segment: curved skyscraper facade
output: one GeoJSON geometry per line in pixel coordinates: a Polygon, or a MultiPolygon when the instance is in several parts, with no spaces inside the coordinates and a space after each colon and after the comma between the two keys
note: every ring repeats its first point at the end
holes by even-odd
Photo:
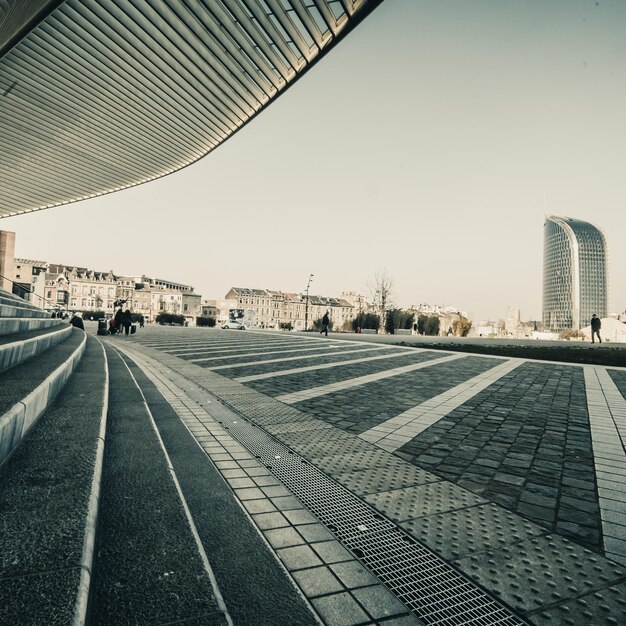
{"type": "Polygon", "coordinates": [[[590,223],[567,217],[548,216],[544,224],[543,322],[546,329],[557,331],[582,328],[589,325],[591,317],[594,313],[599,317],[606,317],[608,313],[608,260],[606,240],[602,232],[590,223]]]}

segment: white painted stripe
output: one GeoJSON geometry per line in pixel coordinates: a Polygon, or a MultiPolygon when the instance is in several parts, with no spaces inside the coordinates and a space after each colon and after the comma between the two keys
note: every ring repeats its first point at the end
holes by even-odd
{"type": "MultiPolygon", "coordinates": [[[[236,378],[235,381],[244,383],[252,381],[296,374],[306,372],[331,368],[346,365],[351,365],[364,362],[408,356],[405,351],[399,351],[392,354],[379,355],[335,362],[326,364],[321,364],[266,373],[246,376],[236,378]]],[[[376,348],[360,348],[359,350],[347,351],[337,354],[345,354],[349,352],[356,352],[369,351],[376,348]]],[[[388,348],[391,346],[379,346],[378,349],[388,348]]],[[[417,350],[416,352],[421,352],[424,350],[417,350]]]]}
{"type": "MultiPolygon", "coordinates": [[[[317,356],[324,356],[328,354],[344,354],[347,350],[342,346],[340,351],[336,352],[327,352],[328,348],[333,348],[336,346],[325,346],[323,347],[311,347],[297,348],[287,347],[283,349],[277,350],[256,352],[240,353],[232,355],[203,357],[191,359],[186,359],[192,363],[196,363],[226,359],[234,359],[253,356],[261,356],[277,354],[283,354],[287,352],[308,352],[315,351],[317,354],[299,356],[293,358],[311,358],[317,356]]],[[[239,367],[249,365],[254,365],[258,362],[247,362],[237,365],[239,367]]],[[[216,366],[210,369],[217,369],[220,367],[233,367],[236,365],[216,366]]],[[[260,363],[267,363],[273,361],[264,360],[260,363]]]]}
{"type": "MultiPolygon", "coordinates": [[[[204,368],[213,371],[224,369],[248,367],[249,366],[260,366],[275,363],[295,361],[317,358],[325,356],[329,356],[342,355],[346,354],[345,348],[340,351],[332,352],[317,352],[313,354],[303,354],[295,356],[262,360],[217,366],[204,368]]],[[[190,361],[191,362],[201,361],[201,359],[190,361]]]]}
{"type": "MultiPolygon", "coordinates": [[[[255,341],[253,342],[245,342],[234,344],[229,344],[225,347],[213,344],[203,346],[169,349],[168,352],[176,356],[181,356],[185,354],[194,354],[199,352],[212,353],[223,353],[254,348],[259,350],[267,348],[268,349],[280,348],[284,349],[297,348],[304,346],[311,346],[308,342],[285,341],[267,342],[261,342],[255,341]]],[[[333,347],[346,346],[345,342],[338,342],[330,343],[325,345],[332,345],[333,347]]]]}
{"type": "Polygon", "coordinates": [[[599,502],[602,520],[604,547],[608,557],[626,565],[626,543],[622,540],[626,532],[626,510],[623,505],[626,498],[626,453],[625,449],[626,435],[626,401],[604,367],[596,366],[584,366],[584,372],[588,411],[590,423],[599,502]],[[617,475],[614,480],[611,475],[617,475]]]}
{"type": "Polygon", "coordinates": [[[501,378],[506,375],[526,361],[522,359],[512,359],[494,367],[386,421],[360,434],[359,437],[388,451],[393,452],[410,441],[416,436],[501,378]]]}
{"type": "Polygon", "coordinates": [[[150,344],[142,343],[149,347],[166,349],[174,351],[200,349],[235,349],[238,347],[244,347],[252,345],[286,345],[292,343],[296,343],[300,344],[301,342],[290,341],[286,340],[275,340],[262,342],[255,339],[243,339],[239,341],[227,341],[229,342],[210,341],[194,343],[189,342],[163,343],[150,344]]]}
{"type": "Polygon", "coordinates": [[[467,358],[468,354],[454,354],[423,362],[421,362],[368,375],[362,376],[301,391],[277,396],[276,399],[287,404],[294,404],[302,401],[358,386],[399,375],[409,372],[439,364],[451,362],[458,359],[467,358]]]}

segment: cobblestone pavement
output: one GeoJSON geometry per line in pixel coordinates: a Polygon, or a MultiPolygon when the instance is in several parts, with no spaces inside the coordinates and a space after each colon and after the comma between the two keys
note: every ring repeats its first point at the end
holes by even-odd
{"type": "Polygon", "coordinates": [[[626,369],[506,358],[357,342],[312,335],[191,329],[148,329],[135,337],[133,344],[168,354],[205,371],[205,382],[217,396],[311,463],[489,591],[531,623],[626,623],[626,556],[626,369]]]}

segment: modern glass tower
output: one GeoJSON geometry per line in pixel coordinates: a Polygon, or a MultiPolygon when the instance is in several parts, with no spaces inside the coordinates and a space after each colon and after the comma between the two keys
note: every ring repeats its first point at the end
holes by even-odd
{"type": "Polygon", "coordinates": [[[544,226],[543,324],[546,329],[559,332],[570,329],[577,330],[589,325],[593,312],[599,317],[606,317],[608,312],[608,260],[606,240],[602,232],[595,226],[587,222],[567,217],[547,216],[544,226]]]}

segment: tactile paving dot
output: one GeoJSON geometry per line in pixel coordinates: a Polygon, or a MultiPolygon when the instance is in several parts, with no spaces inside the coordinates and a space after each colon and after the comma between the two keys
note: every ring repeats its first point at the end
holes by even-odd
{"type": "MultiPolygon", "coordinates": [[[[275,434],[276,438],[287,445],[294,445],[298,444],[303,445],[313,445],[319,443],[336,443],[355,440],[364,443],[351,434],[333,427],[330,429],[312,431],[281,433],[275,434]]],[[[269,427],[267,430],[270,431],[269,427]]]]}
{"type": "Polygon", "coordinates": [[[419,540],[446,559],[457,559],[471,554],[514,544],[545,533],[544,529],[493,504],[486,504],[429,516],[412,519],[401,522],[401,526],[419,540]]]}
{"type": "Polygon", "coordinates": [[[555,624],[566,626],[580,626],[605,624],[613,626],[620,626],[626,623],[626,583],[597,591],[575,600],[571,600],[532,615],[531,622],[537,626],[551,626],[555,624]]]}
{"type": "Polygon", "coordinates": [[[269,424],[265,428],[273,434],[280,436],[284,433],[293,433],[305,432],[310,433],[310,436],[321,431],[330,430],[336,431],[334,426],[320,420],[310,420],[295,423],[269,424]]]}
{"type": "Polygon", "coordinates": [[[548,535],[457,560],[455,565],[473,579],[494,592],[512,607],[533,613],[541,608],[595,592],[621,580],[626,574],[626,570],[599,555],[557,536],[548,535]]]}
{"type": "Polygon", "coordinates": [[[357,470],[336,475],[335,479],[345,487],[354,493],[361,496],[373,493],[440,481],[440,478],[427,471],[395,458],[390,458],[389,462],[371,469],[357,470]]]}
{"type": "Polygon", "coordinates": [[[377,509],[395,521],[400,521],[421,516],[430,515],[486,503],[485,500],[451,483],[445,482],[437,482],[424,485],[367,495],[364,499],[377,509]]]}
{"type": "Polygon", "coordinates": [[[319,457],[341,454],[368,453],[372,450],[372,446],[355,437],[344,439],[325,439],[300,443],[293,443],[291,446],[294,450],[309,460],[313,460],[319,457]]]}
{"type": "Polygon", "coordinates": [[[332,476],[351,470],[360,469],[373,468],[384,463],[390,457],[389,453],[377,449],[373,446],[370,446],[370,450],[362,452],[315,457],[314,463],[319,469],[332,476]]]}

